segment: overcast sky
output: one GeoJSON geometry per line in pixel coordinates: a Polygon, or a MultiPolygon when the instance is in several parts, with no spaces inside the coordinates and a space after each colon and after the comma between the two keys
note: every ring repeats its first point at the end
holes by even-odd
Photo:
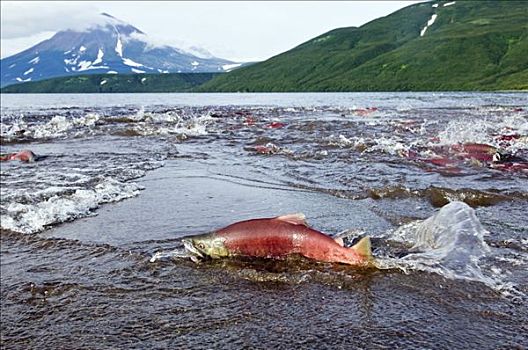
{"type": "Polygon", "coordinates": [[[237,61],[252,61],[263,60],[285,51],[329,30],[341,27],[362,25],[376,18],[390,14],[396,10],[420,1],[233,1],[229,2],[217,1],[85,1],[35,1],[7,1],[1,0],[1,58],[14,54],[52,36],[57,31],[70,28],[80,30],[94,21],[102,11],[135,26],[146,33],[152,39],[177,46],[198,46],[206,49],[216,56],[237,61]]]}

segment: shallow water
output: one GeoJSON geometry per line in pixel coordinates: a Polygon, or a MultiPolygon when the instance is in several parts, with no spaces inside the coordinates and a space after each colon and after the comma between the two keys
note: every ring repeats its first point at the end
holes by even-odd
{"type": "Polygon", "coordinates": [[[6,162],[1,163],[1,341],[4,348],[167,348],[293,348],[527,348],[528,292],[528,173],[522,161],[498,166],[483,152],[460,151],[460,144],[486,144],[523,159],[528,158],[528,95],[520,93],[379,93],[375,94],[226,94],[2,95],[1,153],[30,149],[44,158],[34,163],[6,162]],[[380,269],[367,270],[295,259],[291,261],[229,260],[194,263],[187,259],[180,238],[187,235],[208,232],[239,220],[271,216],[303,211],[312,227],[334,236],[349,229],[347,245],[359,236],[370,234],[380,269]],[[471,207],[440,221],[453,230],[427,231],[426,244],[419,244],[424,220],[452,201],[463,201],[471,207]],[[157,252],[162,258],[150,263],[157,252]]]}

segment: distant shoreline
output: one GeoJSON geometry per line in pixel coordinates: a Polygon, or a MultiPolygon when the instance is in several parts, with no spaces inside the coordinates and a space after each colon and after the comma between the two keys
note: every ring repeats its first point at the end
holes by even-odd
{"type": "Polygon", "coordinates": [[[0,93],[116,93],[150,93],[173,92],[192,92],[194,88],[201,85],[219,75],[225,73],[167,73],[165,74],[96,74],[68,76],[54,78],[31,82],[27,82],[5,86],[0,89],[0,93]]]}
{"type": "Polygon", "coordinates": [[[399,92],[485,92],[508,93],[519,93],[528,92],[528,89],[490,90],[483,89],[479,90],[458,89],[448,90],[423,89],[415,90],[399,90],[387,89],[383,90],[333,91],[327,90],[265,91],[226,91],[203,88],[204,84],[219,76],[228,73],[170,73],[166,74],[119,74],[115,75],[97,74],[59,77],[39,81],[22,83],[9,85],[0,89],[0,94],[101,94],[124,93],[327,93],[376,93],[399,92]]]}

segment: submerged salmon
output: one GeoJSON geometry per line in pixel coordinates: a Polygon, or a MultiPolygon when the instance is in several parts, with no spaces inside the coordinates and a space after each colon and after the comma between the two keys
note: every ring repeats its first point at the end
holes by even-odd
{"type": "Polygon", "coordinates": [[[370,265],[373,261],[371,250],[370,239],[366,237],[362,239],[355,245],[349,248],[343,247],[343,239],[334,239],[306,225],[304,214],[291,214],[274,218],[254,219],[235,223],[211,233],[189,237],[182,240],[187,250],[197,257],[209,257],[214,259],[218,258],[242,256],[276,259],[284,259],[291,255],[300,255],[316,261],[366,266],[370,265]]]}

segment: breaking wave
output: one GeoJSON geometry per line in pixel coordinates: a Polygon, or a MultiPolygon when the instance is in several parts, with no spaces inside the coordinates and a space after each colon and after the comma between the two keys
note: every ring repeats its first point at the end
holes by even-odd
{"type": "Polygon", "coordinates": [[[5,205],[2,204],[2,213],[0,217],[2,229],[8,229],[16,232],[29,233],[34,233],[42,231],[49,225],[62,223],[86,216],[94,215],[94,210],[98,208],[101,204],[115,202],[138,195],[142,188],[136,184],[132,183],[123,183],[111,178],[104,177],[91,189],[76,189],[71,193],[64,193],[64,189],[58,188],[51,188],[36,192],[31,196],[34,198],[33,203],[23,204],[16,201],[10,201],[5,205]]]}
{"type": "Polygon", "coordinates": [[[490,258],[491,249],[484,239],[490,233],[482,226],[473,209],[463,202],[455,201],[444,206],[435,214],[423,221],[414,221],[388,233],[384,239],[410,245],[409,254],[402,257],[394,257],[389,254],[376,256],[378,267],[382,269],[400,269],[407,273],[414,271],[421,271],[435,273],[450,279],[459,279],[480,282],[506,295],[517,294],[523,295],[512,284],[503,280],[503,276],[492,268],[488,269],[482,261],[483,257],[490,258]]]}
{"type": "Polygon", "coordinates": [[[181,135],[185,137],[202,136],[208,133],[207,128],[214,120],[209,113],[193,112],[186,112],[172,110],[159,112],[146,112],[141,108],[132,114],[113,114],[113,111],[106,111],[110,114],[105,116],[105,110],[98,113],[89,113],[78,115],[56,115],[52,116],[42,115],[30,115],[6,116],[1,124],[0,135],[0,140],[4,143],[27,142],[37,140],[49,140],[54,139],[87,137],[97,135],[113,135],[130,136],[181,135]]]}

